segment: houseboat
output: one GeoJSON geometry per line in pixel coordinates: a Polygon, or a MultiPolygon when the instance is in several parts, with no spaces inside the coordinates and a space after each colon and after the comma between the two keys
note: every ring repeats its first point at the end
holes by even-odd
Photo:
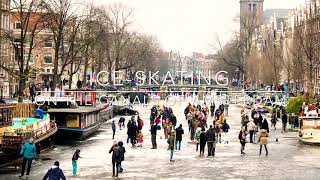
{"type": "MultiPolygon", "coordinates": [[[[55,122],[50,121],[50,118],[48,114],[42,111],[41,118],[40,116],[34,117],[13,117],[16,113],[13,111],[17,111],[18,105],[21,109],[21,104],[15,105],[0,105],[0,150],[6,153],[15,154],[19,153],[21,146],[24,142],[24,141],[30,137],[34,137],[37,146],[39,151],[44,148],[54,145],[54,135],[57,131],[57,127],[55,122]]],[[[35,110],[35,116],[37,113],[40,110],[35,110]]],[[[1,162],[4,159],[0,158],[1,162]]]]}
{"type": "Polygon", "coordinates": [[[69,102],[64,102],[60,101],[60,106],[49,107],[48,112],[50,114],[50,118],[57,123],[58,129],[58,133],[56,134],[56,138],[57,142],[62,142],[78,140],[82,140],[96,132],[100,126],[101,122],[102,122],[100,112],[105,110],[107,108],[104,106],[79,106],[76,104],[69,102]]]}
{"type": "Polygon", "coordinates": [[[298,138],[300,142],[304,144],[315,145],[320,145],[320,118],[316,112],[312,112],[312,111],[305,116],[299,118],[300,122],[299,138],[298,136],[298,138]]]}

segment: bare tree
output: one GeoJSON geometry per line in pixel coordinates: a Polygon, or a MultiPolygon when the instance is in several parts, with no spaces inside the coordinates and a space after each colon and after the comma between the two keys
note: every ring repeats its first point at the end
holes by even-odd
{"type": "Polygon", "coordinates": [[[251,84],[252,85],[259,86],[257,85],[264,81],[263,78],[264,77],[263,70],[262,65],[263,67],[264,60],[259,53],[260,52],[254,51],[250,56],[247,61],[247,77],[251,84]]]}
{"type": "Polygon", "coordinates": [[[302,60],[303,62],[301,67],[306,70],[305,74],[307,78],[307,89],[310,95],[314,93],[315,81],[315,79],[316,73],[319,68],[320,62],[320,58],[319,54],[320,44],[317,25],[318,27],[318,18],[311,16],[305,20],[299,25],[297,26],[294,34],[294,38],[295,44],[299,50],[300,51],[293,52],[295,57],[298,58],[302,58],[296,60],[302,60]]]}
{"type": "MultiPolygon", "coordinates": [[[[139,34],[133,31],[130,31],[130,27],[133,23],[132,18],[133,18],[132,11],[121,4],[115,4],[108,7],[107,11],[100,10],[99,15],[95,18],[98,22],[100,31],[97,31],[98,35],[95,44],[95,51],[93,52],[99,51],[99,57],[95,59],[98,65],[97,69],[100,70],[103,65],[109,72],[116,71],[124,70],[131,73],[138,69],[145,69],[143,70],[151,69],[152,63],[147,63],[151,61],[155,61],[155,57],[159,50],[159,44],[154,38],[144,35],[139,34]]],[[[111,76],[109,76],[109,81],[111,81],[111,76]]]]}
{"type": "MultiPolygon", "coordinates": [[[[288,38],[283,40],[283,59],[282,63],[283,69],[283,74],[285,75],[288,85],[288,92],[289,94],[291,90],[291,81],[295,82],[294,83],[298,82],[296,78],[295,80],[295,76],[297,77],[303,75],[304,73],[302,68],[300,68],[300,70],[295,71],[294,66],[294,61],[295,57],[293,55],[291,51],[293,44],[293,40],[290,38],[288,38]]],[[[295,88],[293,87],[292,87],[293,90],[295,88]]]]}
{"type": "Polygon", "coordinates": [[[144,35],[138,35],[133,38],[132,39],[126,47],[124,51],[124,56],[125,54],[124,60],[121,65],[126,71],[127,72],[133,72],[130,74],[134,74],[136,71],[140,70],[147,71],[151,71],[155,70],[156,65],[155,67],[156,58],[160,50],[158,41],[156,40],[152,37],[144,35]]]}
{"type": "Polygon", "coordinates": [[[246,73],[246,69],[245,65],[246,65],[244,57],[243,48],[243,44],[239,41],[241,41],[239,36],[236,35],[232,40],[225,45],[223,47],[222,45],[219,39],[218,38],[218,43],[219,47],[215,50],[217,51],[216,56],[216,57],[221,60],[217,62],[222,63],[224,63],[228,65],[229,66],[233,67],[233,69],[238,71],[238,76],[237,78],[239,82],[241,78],[241,74],[245,74],[246,73]]]}
{"type": "MultiPolygon", "coordinates": [[[[109,71],[116,70],[116,71],[128,68],[128,66],[121,62],[125,61],[125,59],[127,56],[124,52],[123,54],[124,49],[128,46],[133,37],[135,33],[133,33],[129,32],[129,28],[130,26],[133,22],[131,18],[132,18],[132,12],[131,10],[127,10],[127,8],[121,4],[114,4],[108,8],[109,13],[108,14],[109,35],[109,39],[107,47],[107,60],[108,66],[107,66],[109,71]]],[[[109,81],[111,80],[111,76],[109,76],[109,81]]]]}
{"type": "Polygon", "coordinates": [[[271,73],[267,76],[271,77],[272,81],[272,84],[277,85],[279,84],[280,80],[281,73],[283,65],[282,63],[283,61],[282,51],[280,47],[280,45],[274,44],[272,44],[262,53],[266,62],[267,62],[265,67],[268,67],[268,71],[271,73]]]}
{"type": "MultiPolygon", "coordinates": [[[[101,34],[100,24],[98,20],[99,18],[99,9],[98,9],[91,5],[91,6],[87,7],[88,12],[85,16],[81,30],[81,38],[80,43],[83,47],[82,46],[83,68],[84,68],[83,73],[83,82],[86,83],[87,81],[87,74],[88,68],[91,64],[94,69],[95,55],[95,49],[98,48],[99,43],[98,40],[99,39],[101,34]]],[[[105,21],[107,20],[106,18],[105,21]]]]}
{"type": "Polygon", "coordinates": [[[15,57],[15,61],[9,63],[9,65],[0,63],[0,68],[4,69],[10,76],[18,80],[18,101],[21,102],[23,101],[23,94],[27,81],[31,75],[32,71],[30,64],[32,60],[32,52],[38,45],[42,43],[44,38],[38,34],[47,26],[46,21],[44,21],[45,13],[42,12],[40,6],[39,1],[35,0],[26,1],[24,0],[12,0],[11,3],[12,18],[16,19],[18,23],[16,24],[14,30],[3,29],[2,32],[5,39],[9,41],[14,52],[15,57]]]}
{"type": "Polygon", "coordinates": [[[76,11],[73,3],[69,0],[48,0],[43,2],[43,7],[46,11],[48,15],[49,26],[52,32],[53,36],[55,54],[54,57],[54,62],[53,77],[51,85],[51,90],[55,91],[59,80],[60,82],[61,77],[65,70],[65,68],[73,62],[72,58],[73,59],[80,50],[77,45],[76,39],[81,26],[82,21],[82,17],[75,13],[76,11]]]}
{"type": "Polygon", "coordinates": [[[257,17],[253,14],[244,14],[239,18],[240,30],[227,44],[223,46],[218,37],[218,47],[216,48],[217,54],[225,63],[233,67],[239,71],[238,82],[240,78],[246,80],[248,74],[247,65],[249,58],[253,58],[251,56],[252,51],[255,49],[254,43],[254,39],[256,38],[259,27],[259,22],[257,21],[257,17]]]}

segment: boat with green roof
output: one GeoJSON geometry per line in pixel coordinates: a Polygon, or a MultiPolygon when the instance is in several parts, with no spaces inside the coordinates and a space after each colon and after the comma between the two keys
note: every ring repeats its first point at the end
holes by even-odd
{"type": "Polygon", "coordinates": [[[2,104],[4,105],[0,105],[0,149],[5,152],[18,152],[25,140],[32,136],[35,140],[35,143],[41,148],[54,145],[54,135],[58,129],[56,123],[50,120],[49,114],[39,109],[35,110],[35,117],[13,117],[13,112],[15,109],[15,105],[6,105],[2,104]]]}

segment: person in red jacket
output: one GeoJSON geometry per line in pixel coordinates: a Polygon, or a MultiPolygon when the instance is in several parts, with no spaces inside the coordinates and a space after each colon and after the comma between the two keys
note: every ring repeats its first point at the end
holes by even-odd
{"type": "Polygon", "coordinates": [[[312,104],[311,103],[309,107],[310,111],[311,111],[315,110],[315,106],[312,104]]]}

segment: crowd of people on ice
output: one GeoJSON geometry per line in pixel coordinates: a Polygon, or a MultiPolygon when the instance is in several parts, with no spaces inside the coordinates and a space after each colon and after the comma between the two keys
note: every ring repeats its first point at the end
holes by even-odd
{"type": "MultiPolygon", "coordinates": [[[[249,117],[247,113],[246,114],[244,109],[241,109],[241,129],[238,136],[241,146],[241,151],[240,149],[241,154],[245,154],[244,149],[245,151],[246,139],[246,135],[249,134],[250,138],[250,143],[256,143],[256,142],[260,143],[260,151],[259,155],[261,155],[262,147],[263,146],[264,146],[266,151],[266,155],[268,155],[268,151],[267,146],[269,134],[269,124],[266,118],[263,118],[262,114],[258,112],[254,107],[251,112],[251,116],[249,117]],[[257,138],[257,142],[256,139],[257,132],[259,132],[259,136],[257,138]]],[[[275,114],[272,114],[271,122],[274,123],[273,118],[275,118],[276,122],[278,121],[276,118],[275,114]]]]}
{"type": "Polygon", "coordinates": [[[215,153],[216,143],[229,143],[228,138],[228,132],[230,127],[225,118],[225,114],[228,110],[228,104],[221,104],[216,110],[214,101],[212,102],[209,108],[205,102],[202,107],[199,103],[196,107],[196,105],[191,105],[190,102],[186,108],[185,107],[184,113],[189,126],[190,140],[196,144],[196,151],[198,151],[200,144],[200,157],[204,157],[204,151],[206,144],[208,151],[208,157],[214,157],[215,153]],[[211,115],[211,120],[210,118],[211,115]]]}
{"type": "MultiPolygon", "coordinates": [[[[189,103],[184,110],[185,119],[187,123],[190,136],[188,136],[192,144],[195,144],[196,152],[200,151],[200,157],[204,157],[206,147],[208,157],[214,157],[216,151],[217,143],[222,143],[229,144],[228,134],[230,127],[227,121],[228,104],[221,104],[216,108],[213,102],[209,106],[205,103],[196,105],[189,103]]],[[[170,153],[169,160],[174,163],[174,152],[181,150],[181,142],[185,133],[181,123],[179,123],[171,107],[161,106],[160,105],[151,107],[150,114],[150,125],[151,141],[152,145],[151,149],[157,149],[157,137],[158,131],[163,130],[164,139],[166,139],[167,149],[170,153]]],[[[253,108],[250,115],[241,108],[240,117],[241,129],[238,135],[238,139],[241,146],[240,154],[245,154],[245,146],[247,142],[247,134],[251,143],[260,143],[260,156],[264,147],[267,156],[269,154],[267,146],[270,131],[268,121],[264,118],[260,112],[253,108]]],[[[142,147],[143,141],[143,137],[142,130],[144,126],[144,122],[139,115],[131,117],[129,121],[125,124],[126,119],[121,116],[117,126],[114,120],[111,124],[112,134],[112,139],[114,139],[116,134],[117,128],[127,130],[127,144],[131,144],[133,148],[142,147]]],[[[126,150],[123,141],[114,141],[109,151],[111,155],[113,177],[118,177],[118,174],[123,172],[122,160],[124,162],[126,150]]],[[[25,168],[27,165],[27,176],[29,175],[32,162],[36,156],[34,139],[30,138],[24,145],[21,151],[21,155],[23,156],[22,169],[20,177],[24,177],[25,168]]],[[[57,160],[44,176],[44,179],[65,179],[63,172],[59,167],[59,163],[57,160]]],[[[77,162],[80,158],[80,151],[78,148],[72,156],[72,174],[77,175],[77,162]]],[[[286,132],[286,128],[288,121],[288,115],[283,111],[281,119],[282,123],[282,131],[286,132]]],[[[276,124],[279,120],[277,118],[276,113],[272,113],[271,118],[271,128],[276,128],[276,124]]],[[[312,107],[308,106],[309,110],[312,110],[312,107]]]]}

